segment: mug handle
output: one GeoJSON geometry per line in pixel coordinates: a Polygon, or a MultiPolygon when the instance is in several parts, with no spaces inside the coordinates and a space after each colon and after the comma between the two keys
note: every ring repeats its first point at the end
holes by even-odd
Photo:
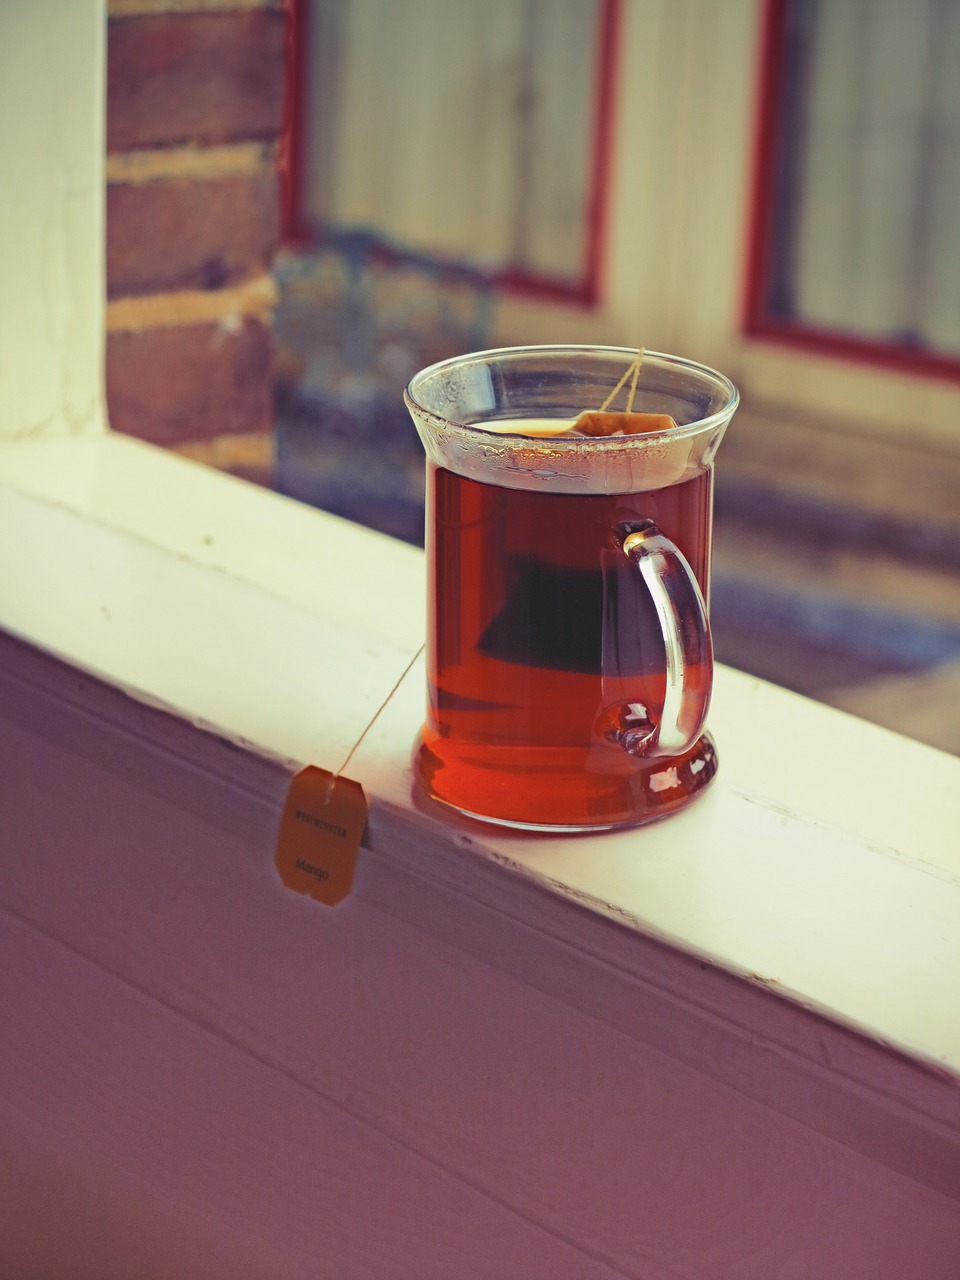
{"type": "Polygon", "coordinates": [[[649,758],[678,757],[694,745],[702,733],[709,705],[713,681],[713,647],[705,603],[699,586],[687,559],[675,544],[661,532],[652,520],[639,525],[623,525],[615,532],[620,551],[634,563],[654,605],[664,641],[666,682],[664,701],[658,718],[654,720],[649,709],[639,703],[620,703],[617,709],[618,724],[612,735],[629,754],[649,758]]]}

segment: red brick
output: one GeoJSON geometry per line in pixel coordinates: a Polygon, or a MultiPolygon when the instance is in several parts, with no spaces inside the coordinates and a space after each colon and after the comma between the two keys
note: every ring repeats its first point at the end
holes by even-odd
{"type": "Polygon", "coordinates": [[[267,169],[248,175],[208,180],[188,179],[161,180],[135,184],[109,184],[107,192],[107,288],[109,298],[184,289],[219,289],[262,274],[271,261],[279,239],[278,180],[275,170],[267,169]]]}
{"type": "Polygon", "coordinates": [[[270,140],[279,135],[282,121],[286,16],[278,9],[125,16],[108,20],[108,67],[107,150],[118,151],[195,142],[213,144],[241,140],[270,140]]]}
{"type": "Polygon", "coordinates": [[[247,318],[235,328],[220,323],[152,328],[135,332],[114,332],[107,335],[106,388],[110,423],[113,429],[162,445],[207,439],[226,434],[241,434],[272,430],[273,422],[270,331],[261,321],[247,318]]]}

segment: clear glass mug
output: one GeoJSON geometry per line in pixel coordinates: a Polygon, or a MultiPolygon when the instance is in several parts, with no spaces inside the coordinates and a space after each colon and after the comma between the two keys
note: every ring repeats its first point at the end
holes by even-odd
{"type": "MultiPolygon", "coordinates": [[[[703,729],[712,688],[713,658],[708,615],[714,454],[739,398],[727,377],[679,357],[645,352],[632,396],[633,411],[671,415],[677,425],[648,433],[596,437],[548,434],[585,411],[600,409],[638,354],[633,349],[545,345],[481,352],[447,360],[415,374],[404,395],[427,455],[428,709],[417,752],[418,779],[430,797],[468,816],[528,829],[579,831],[632,825],[660,818],[685,806],[707,786],[718,768],[714,742],[703,729]]],[[[626,386],[608,408],[626,408],[626,386]]]]}

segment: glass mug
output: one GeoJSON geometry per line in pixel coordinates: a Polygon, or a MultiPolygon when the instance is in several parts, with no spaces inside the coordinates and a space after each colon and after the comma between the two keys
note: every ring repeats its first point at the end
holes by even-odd
{"type": "MultiPolygon", "coordinates": [[[[416,751],[418,777],[428,796],[469,817],[535,830],[584,831],[639,824],[671,814],[693,800],[712,780],[718,764],[713,740],[703,730],[712,687],[713,659],[708,616],[714,454],[739,397],[724,375],[684,359],[646,351],[630,396],[633,411],[671,415],[677,425],[641,434],[598,436],[549,434],[605,403],[637,356],[636,350],[587,346],[541,346],[479,352],[444,361],[415,374],[404,395],[427,455],[428,711],[416,751]]],[[[626,387],[608,408],[625,408],[626,387]]]]}

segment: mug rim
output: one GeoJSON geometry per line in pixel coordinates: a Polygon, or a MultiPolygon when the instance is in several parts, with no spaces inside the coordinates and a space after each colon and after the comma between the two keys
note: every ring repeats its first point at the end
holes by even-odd
{"type": "Polygon", "coordinates": [[[402,393],[407,407],[443,428],[466,432],[489,441],[525,440],[526,445],[548,443],[551,449],[573,446],[607,449],[622,448],[629,442],[672,440],[709,431],[728,422],[739,405],[739,391],[730,378],[708,365],[685,357],[643,348],[644,361],[688,371],[711,381],[726,393],[727,399],[719,410],[695,421],[656,431],[644,432],[642,436],[567,436],[531,437],[518,433],[488,431],[480,424],[465,423],[439,414],[423,405],[417,396],[417,388],[428,379],[449,368],[542,355],[564,355],[636,358],[641,349],[597,344],[550,344],[518,345],[468,352],[441,360],[420,370],[410,380],[402,393]]]}

